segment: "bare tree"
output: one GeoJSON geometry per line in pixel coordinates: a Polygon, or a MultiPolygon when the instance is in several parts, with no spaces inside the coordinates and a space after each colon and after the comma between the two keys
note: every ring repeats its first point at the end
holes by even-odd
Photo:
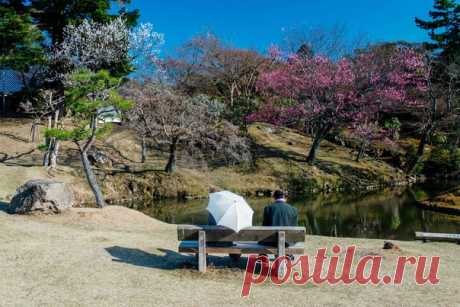
{"type": "Polygon", "coordinates": [[[151,119],[146,115],[148,115],[144,107],[147,102],[148,98],[144,93],[143,85],[137,81],[133,80],[126,84],[121,90],[122,95],[128,97],[136,102],[136,106],[125,113],[127,120],[128,125],[136,131],[137,135],[140,139],[141,145],[141,163],[145,163],[147,159],[148,152],[147,143],[147,139],[149,136],[149,132],[151,135],[153,131],[149,124],[151,119]]]}
{"type": "Polygon", "coordinates": [[[364,34],[353,36],[350,35],[345,25],[343,24],[336,24],[330,27],[316,26],[307,26],[303,25],[285,29],[282,41],[282,48],[288,53],[299,53],[309,55],[321,55],[333,59],[338,59],[344,56],[352,54],[355,49],[364,47],[368,44],[366,37],[364,34]]]}
{"type": "MultiPolygon", "coordinates": [[[[168,146],[168,161],[165,168],[166,172],[170,173],[176,171],[177,153],[180,148],[195,149],[199,147],[203,150],[211,149],[211,143],[216,151],[223,147],[216,144],[221,144],[219,138],[228,140],[228,136],[224,136],[222,128],[223,123],[220,119],[220,107],[219,103],[203,95],[191,97],[177,94],[170,87],[154,82],[147,82],[141,85],[135,82],[125,88],[124,95],[136,103],[135,107],[127,112],[127,116],[132,123],[132,127],[142,135],[147,137],[160,146],[168,146]]],[[[232,135],[235,139],[239,137],[235,134],[237,130],[225,129],[225,133],[232,135]]],[[[227,146],[227,151],[231,148],[227,146]]]]}
{"type": "MultiPolygon", "coordinates": [[[[437,60],[432,54],[425,52],[425,60],[426,72],[424,76],[424,80],[426,89],[419,105],[415,106],[415,111],[418,112],[422,119],[421,134],[419,144],[415,156],[408,166],[408,172],[413,172],[418,163],[422,160],[426,147],[432,135],[444,126],[458,127],[459,123],[458,95],[459,95],[458,83],[460,80],[460,70],[458,66],[454,64],[446,65],[442,62],[437,60]]],[[[457,134],[454,143],[458,147],[458,136],[457,134]]]]}
{"type": "MultiPolygon", "coordinates": [[[[46,120],[47,129],[58,129],[62,124],[64,104],[64,97],[58,93],[58,91],[48,89],[48,90],[41,90],[34,105],[29,101],[20,105],[21,108],[27,112],[33,113],[35,117],[31,127],[30,138],[32,142],[35,142],[38,134],[38,128],[41,123],[46,120]]],[[[45,152],[43,160],[43,166],[51,169],[55,169],[57,165],[57,159],[59,150],[60,142],[57,138],[45,136],[45,152]]]]}
{"type": "Polygon", "coordinates": [[[260,72],[273,63],[271,59],[265,57],[255,51],[235,48],[225,44],[212,34],[207,33],[195,37],[180,49],[176,58],[165,61],[165,70],[178,89],[188,95],[205,94],[218,98],[225,103],[228,112],[233,114],[237,111],[244,114],[236,114],[232,120],[243,117],[254,110],[245,110],[257,94],[256,83],[260,72]]]}

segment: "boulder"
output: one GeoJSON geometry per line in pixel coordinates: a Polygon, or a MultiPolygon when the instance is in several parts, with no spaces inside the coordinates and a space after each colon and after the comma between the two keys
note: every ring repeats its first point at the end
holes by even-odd
{"type": "Polygon", "coordinates": [[[102,151],[97,149],[93,149],[88,152],[88,159],[92,165],[99,167],[112,168],[112,161],[110,157],[102,151]]]}
{"type": "Polygon", "coordinates": [[[32,214],[36,213],[51,214],[55,214],[72,207],[73,198],[71,190],[63,183],[55,181],[37,179],[39,180],[30,180],[18,188],[10,203],[9,212],[15,214],[32,214]]]}

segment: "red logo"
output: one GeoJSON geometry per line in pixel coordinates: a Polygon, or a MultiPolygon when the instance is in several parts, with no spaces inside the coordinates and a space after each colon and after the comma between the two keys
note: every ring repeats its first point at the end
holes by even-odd
{"type": "Polygon", "coordinates": [[[423,285],[427,284],[435,285],[439,284],[438,274],[440,261],[440,256],[433,256],[427,269],[428,256],[398,256],[393,275],[380,275],[383,257],[378,255],[369,255],[360,258],[354,267],[356,246],[348,246],[342,262],[340,253],[344,250],[336,244],[332,249],[333,256],[327,257],[327,248],[318,249],[313,261],[305,254],[293,261],[287,256],[277,257],[274,261],[270,261],[267,255],[249,255],[241,293],[242,297],[250,296],[251,285],[260,285],[269,279],[273,284],[280,285],[291,282],[297,285],[304,285],[308,283],[319,284],[326,283],[330,285],[343,284],[348,285],[354,283],[362,285],[370,284],[399,285],[403,282],[406,265],[416,266],[415,273],[413,277],[417,285],[423,285]],[[260,268],[256,274],[256,266],[260,268]],[[338,263],[342,263],[341,268],[338,263]]]}

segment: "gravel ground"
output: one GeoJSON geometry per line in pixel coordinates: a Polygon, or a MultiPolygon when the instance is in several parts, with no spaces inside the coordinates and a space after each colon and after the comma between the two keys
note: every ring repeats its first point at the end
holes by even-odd
{"type": "Polygon", "coordinates": [[[288,305],[303,306],[307,305],[328,306],[460,306],[460,246],[455,244],[410,242],[395,242],[402,250],[382,250],[383,240],[344,239],[310,236],[306,237],[306,253],[312,256],[319,247],[332,247],[335,243],[344,246],[356,244],[359,255],[382,255],[384,259],[384,270],[390,272],[398,255],[441,255],[440,277],[441,283],[436,286],[417,286],[410,277],[411,271],[402,286],[345,286],[313,285],[297,286],[293,285],[275,286],[266,284],[253,287],[250,297],[245,299],[240,297],[244,268],[244,257],[238,267],[232,266],[227,258],[211,256],[209,271],[205,274],[199,274],[194,267],[194,257],[178,254],[175,226],[165,224],[132,210],[121,207],[109,207],[103,210],[93,209],[74,209],[59,216],[12,216],[0,211],[0,275],[3,281],[0,291],[0,306],[202,306],[253,305],[279,306],[288,305]]]}

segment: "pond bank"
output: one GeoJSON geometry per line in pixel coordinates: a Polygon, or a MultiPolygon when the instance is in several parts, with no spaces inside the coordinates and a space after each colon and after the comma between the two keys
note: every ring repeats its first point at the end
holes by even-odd
{"type": "MultiPolygon", "coordinates": [[[[377,190],[386,187],[412,184],[416,179],[408,177],[400,170],[383,161],[366,156],[359,162],[355,162],[355,153],[352,149],[326,141],[322,142],[315,165],[311,166],[306,162],[307,152],[313,140],[291,129],[279,128],[265,124],[253,124],[248,127],[248,135],[252,144],[253,160],[237,165],[227,165],[216,163],[209,165],[204,161],[192,161],[186,152],[178,153],[178,171],[173,174],[166,174],[163,170],[167,156],[159,150],[151,153],[145,164],[139,163],[140,145],[134,132],[124,127],[115,127],[110,136],[96,142],[96,147],[113,161],[111,167],[99,165],[95,167],[99,182],[107,199],[113,203],[124,202],[135,199],[189,199],[206,197],[211,186],[233,191],[246,196],[266,196],[278,189],[288,190],[293,195],[310,195],[324,192],[377,190]]],[[[56,171],[50,173],[40,166],[44,154],[37,149],[38,143],[32,143],[28,141],[32,119],[0,119],[0,146],[2,150],[2,163],[0,163],[0,199],[8,201],[18,186],[31,179],[54,179],[69,183],[74,190],[77,204],[91,203],[93,199],[90,189],[85,181],[78,152],[73,143],[63,141],[58,159],[59,165],[56,171]]]]}
{"type": "Polygon", "coordinates": [[[248,127],[248,134],[253,144],[253,161],[235,166],[216,165],[212,166],[204,166],[198,169],[181,167],[173,174],[167,174],[160,170],[154,169],[149,165],[132,165],[130,172],[110,171],[100,171],[104,176],[104,185],[109,199],[118,199],[118,203],[137,198],[154,199],[168,198],[179,199],[194,199],[207,197],[210,187],[217,187],[221,189],[230,190],[245,196],[269,196],[274,190],[281,189],[288,190],[291,195],[310,195],[323,192],[354,191],[369,191],[392,187],[411,185],[417,181],[416,177],[407,176],[400,170],[384,162],[367,156],[359,162],[355,161],[353,150],[327,141],[323,142],[318,154],[318,158],[314,166],[310,165],[306,162],[308,148],[311,144],[311,139],[292,130],[274,127],[266,124],[254,124],[248,127]],[[113,194],[114,189],[120,193],[113,194]]]}

